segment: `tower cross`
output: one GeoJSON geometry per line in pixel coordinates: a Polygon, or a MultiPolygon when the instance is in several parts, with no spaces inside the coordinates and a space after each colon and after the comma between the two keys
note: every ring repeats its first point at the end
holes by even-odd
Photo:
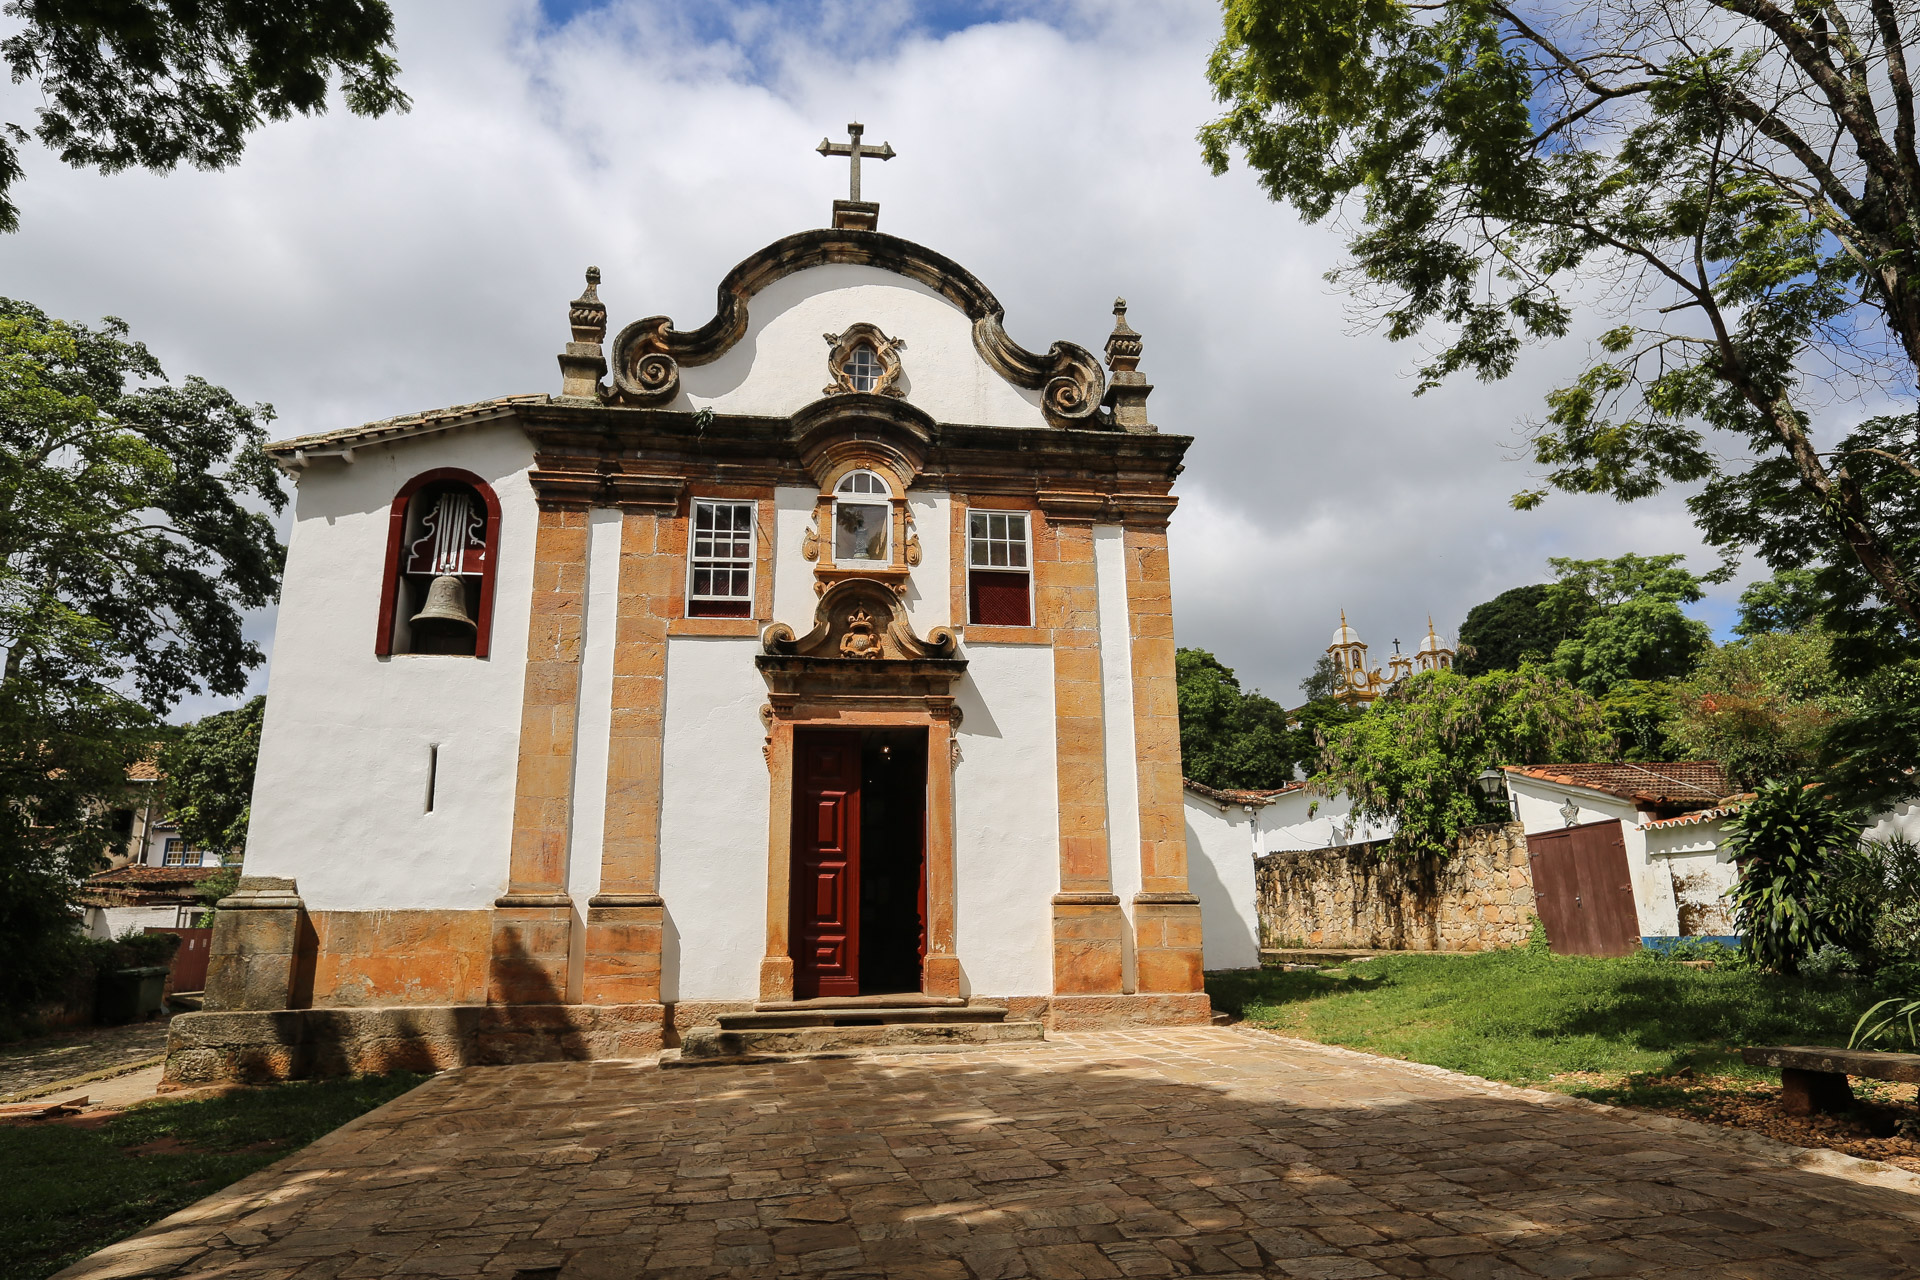
{"type": "Polygon", "coordinates": [[[862,143],[863,125],[857,121],[847,124],[850,143],[835,143],[823,138],[816,151],[827,157],[846,156],[850,162],[850,202],[861,202],[860,168],[863,157],[884,161],[893,158],[897,154],[886,141],[876,147],[862,143]]]}

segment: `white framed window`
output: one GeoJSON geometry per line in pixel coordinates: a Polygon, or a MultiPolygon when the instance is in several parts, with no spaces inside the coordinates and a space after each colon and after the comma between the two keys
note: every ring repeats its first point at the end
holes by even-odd
{"type": "Polygon", "coordinates": [[[873,347],[861,342],[853,348],[844,361],[842,367],[853,390],[863,392],[873,391],[879,384],[885,371],[873,347]]]}
{"type": "Polygon", "coordinates": [[[968,622],[979,625],[1032,626],[1030,521],[1027,513],[976,509],[968,512],[968,622]]]}
{"type": "Polygon", "coordinates": [[[888,561],[890,553],[892,490],[881,477],[870,471],[853,471],[840,480],[835,490],[834,519],[834,558],[837,564],[852,561],[888,561]]]}
{"type": "Polygon", "coordinates": [[[166,838],[163,850],[162,866],[175,867],[188,865],[186,843],[184,839],[179,837],[166,838]]]}
{"type": "Polygon", "coordinates": [[[751,617],[753,612],[756,504],[752,501],[730,501],[695,498],[692,503],[692,528],[689,543],[687,614],[691,617],[751,617]]]}

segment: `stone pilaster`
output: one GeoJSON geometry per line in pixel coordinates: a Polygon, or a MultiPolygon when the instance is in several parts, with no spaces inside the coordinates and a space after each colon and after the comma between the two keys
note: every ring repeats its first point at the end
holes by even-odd
{"type": "Polygon", "coordinates": [[[1098,601],[1091,518],[1098,502],[1083,514],[1072,495],[1048,504],[1043,494],[1047,532],[1035,540],[1037,623],[1051,633],[1053,646],[1060,873],[1060,891],[1053,899],[1053,976],[1056,995],[1115,994],[1122,990],[1126,921],[1112,888],[1106,805],[1104,714],[1100,665],[1098,601]]]}
{"type": "Polygon", "coordinates": [[[203,1008],[210,1012],[250,1010],[283,1010],[291,1007],[299,957],[304,907],[293,878],[243,876],[235,894],[219,901],[210,946],[203,1008]]]}
{"type": "Polygon", "coordinates": [[[487,1001],[502,1004],[556,1004],[566,1000],[573,912],[566,885],[574,757],[587,584],[588,519],[586,510],[542,507],[536,527],[530,625],[511,844],[508,892],[495,901],[487,1001]]]}
{"type": "Polygon", "coordinates": [[[1134,901],[1137,990],[1141,993],[1199,993],[1202,989],[1202,928],[1199,901],[1189,888],[1169,566],[1164,516],[1158,520],[1129,520],[1125,529],[1126,572],[1130,629],[1141,848],[1142,886],[1134,901]]]}
{"type": "Polygon", "coordinates": [[[674,504],[623,504],[619,588],[614,643],[613,686],[600,891],[591,899],[587,914],[583,1001],[597,1005],[659,1002],[665,909],[659,886],[668,625],[680,608],[679,584],[685,561],[686,521],[677,516],[674,504]]]}

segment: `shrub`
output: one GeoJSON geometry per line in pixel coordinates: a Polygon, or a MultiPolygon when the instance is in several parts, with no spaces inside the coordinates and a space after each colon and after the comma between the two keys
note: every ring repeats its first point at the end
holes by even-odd
{"type": "Polygon", "coordinates": [[[1736,921],[1747,955],[1771,970],[1792,975],[1822,943],[1844,944],[1859,928],[1852,916],[1836,917],[1833,908],[1853,901],[1833,891],[1859,871],[1849,860],[1857,857],[1861,825],[1823,794],[1798,782],[1765,783],[1755,797],[1727,827],[1740,873],[1732,893],[1736,921]]]}

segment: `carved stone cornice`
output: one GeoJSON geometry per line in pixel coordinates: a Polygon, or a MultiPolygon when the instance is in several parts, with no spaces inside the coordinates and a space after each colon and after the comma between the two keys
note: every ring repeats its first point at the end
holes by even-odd
{"type": "Polygon", "coordinates": [[[1167,493],[1145,492],[1094,492],[1073,490],[1041,489],[1035,495],[1035,503],[1051,522],[1058,523],[1119,523],[1141,528],[1165,528],[1179,500],[1167,493]]]}
{"type": "Polygon", "coordinates": [[[868,265],[893,272],[931,287],[959,307],[972,322],[973,344],[985,363],[1016,386],[1041,392],[1041,407],[1048,424],[1058,427],[1102,427],[1099,411],[1107,387],[1103,369],[1092,353],[1074,343],[1056,342],[1042,355],[1013,342],[1003,328],[1004,308],[984,284],[954,261],[921,245],[874,231],[835,228],[802,232],[771,244],[738,264],[719,285],[715,317],[695,330],[678,331],[667,316],[651,316],[625,326],[612,343],[611,365],[614,387],[609,398],[619,404],[644,406],[667,405],[679,391],[679,368],[713,362],[733,347],[748,330],[748,300],[772,283],[799,271],[825,264],[868,265]]]}

